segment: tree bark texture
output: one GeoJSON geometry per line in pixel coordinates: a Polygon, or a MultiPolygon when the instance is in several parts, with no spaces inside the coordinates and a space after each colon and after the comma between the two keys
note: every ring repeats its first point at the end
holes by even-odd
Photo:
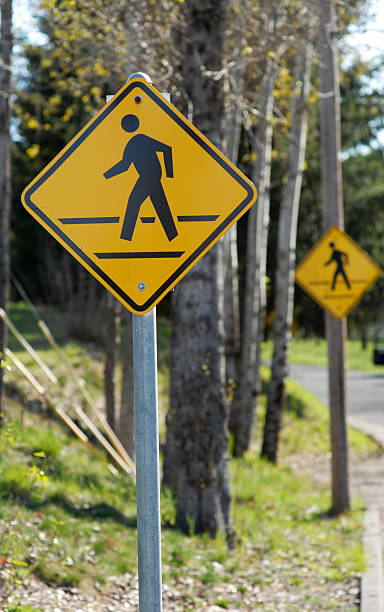
{"type": "Polygon", "coordinates": [[[303,169],[305,157],[308,116],[308,99],[310,84],[310,73],[312,54],[312,44],[303,42],[296,50],[294,72],[294,90],[292,104],[292,119],[289,136],[287,181],[283,188],[279,216],[274,310],[273,339],[274,345],[271,376],[269,385],[266,415],[261,455],[273,463],[277,462],[278,444],[282,414],[285,401],[285,380],[287,373],[287,363],[293,318],[297,225],[303,169]]]}
{"type": "Polygon", "coordinates": [[[234,447],[233,452],[236,457],[241,456],[249,449],[260,386],[260,346],[264,331],[266,311],[266,264],[269,221],[271,159],[272,153],[272,135],[273,93],[276,71],[275,65],[269,59],[261,89],[258,107],[260,118],[255,137],[256,160],[252,178],[258,190],[258,201],[248,212],[246,281],[244,303],[240,376],[240,383],[232,409],[230,427],[234,437],[234,447]]]}
{"type": "MultiPolygon", "coordinates": [[[[12,0],[1,0],[1,42],[0,91],[0,306],[6,311],[9,295],[10,259],[9,236],[11,197],[11,178],[10,159],[11,151],[10,128],[10,105],[11,83],[12,37],[12,0]]],[[[7,332],[4,324],[1,320],[0,325],[0,415],[3,415],[3,377],[4,351],[7,341],[7,332]]]]}
{"type": "Polygon", "coordinates": [[[118,355],[118,351],[120,340],[120,305],[112,295],[108,293],[106,295],[106,327],[105,350],[104,381],[104,388],[106,417],[109,424],[114,431],[116,431],[116,404],[115,381],[116,367],[118,355]]]}
{"type": "Polygon", "coordinates": [[[124,312],[125,328],[125,335],[122,347],[122,375],[121,398],[119,425],[119,437],[130,457],[135,458],[135,429],[134,406],[134,397],[133,355],[132,328],[132,314],[128,311],[124,312]]]}
{"type": "MultiPolygon", "coordinates": [[[[336,37],[337,32],[334,0],[319,0],[319,13],[320,17],[319,40],[320,88],[320,124],[322,191],[325,230],[334,224],[342,230],[344,226],[342,192],[342,181],[340,155],[341,147],[339,70],[336,37]]],[[[326,312],[326,335],[328,347],[329,393],[332,463],[332,510],[336,515],[348,510],[350,506],[349,493],[348,445],[347,437],[346,414],[347,407],[346,396],[345,344],[347,332],[345,320],[339,321],[326,312]]]]}
{"type": "MultiPolygon", "coordinates": [[[[240,354],[240,322],[239,299],[238,264],[237,239],[237,228],[236,224],[223,236],[224,250],[224,320],[225,342],[226,380],[228,395],[231,401],[238,381],[238,365],[240,354]]],[[[242,113],[241,104],[244,81],[242,68],[236,68],[232,74],[230,91],[226,91],[225,106],[224,138],[226,155],[233,163],[237,165],[242,121],[242,113]]]]}
{"type": "MultiPolygon", "coordinates": [[[[174,489],[177,509],[176,526],[186,532],[193,530],[197,533],[207,532],[214,537],[218,530],[225,532],[231,542],[232,537],[228,445],[228,405],[225,394],[225,372],[223,330],[223,274],[222,245],[220,243],[211,249],[177,286],[172,301],[172,324],[170,378],[170,407],[167,419],[167,435],[164,458],[163,481],[174,489]]],[[[223,0],[208,1],[190,0],[186,2],[187,18],[185,69],[185,86],[193,105],[193,122],[216,145],[220,145],[223,108],[222,84],[219,72],[222,67],[223,41],[227,2],[223,0]]]]}

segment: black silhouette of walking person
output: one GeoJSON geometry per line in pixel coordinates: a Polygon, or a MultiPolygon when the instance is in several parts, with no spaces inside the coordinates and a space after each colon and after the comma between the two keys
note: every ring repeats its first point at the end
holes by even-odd
{"type": "MultiPolygon", "coordinates": [[[[178,234],[170,208],[161,182],[162,169],[156,152],[163,152],[166,176],[173,179],[173,168],[172,147],[143,134],[136,134],[129,141],[125,147],[122,159],[104,173],[104,177],[108,179],[124,172],[133,164],[139,176],[129,196],[127,206],[120,237],[131,242],[141,206],[149,196],[169,241],[173,240],[178,234]]],[[[133,114],[126,114],[121,121],[121,127],[127,132],[135,132],[140,124],[138,117],[133,114]]]]}
{"type": "Polygon", "coordinates": [[[336,269],[333,277],[331,289],[333,290],[335,289],[337,277],[341,274],[349,290],[351,287],[348,278],[344,269],[344,263],[348,265],[349,263],[349,259],[347,253],[336,249],[334,242],[330,242],[329,245],[332,249],[332,253],[330,259],[323,266],[328,266],[334,261],[336,265],[336,269]]]}

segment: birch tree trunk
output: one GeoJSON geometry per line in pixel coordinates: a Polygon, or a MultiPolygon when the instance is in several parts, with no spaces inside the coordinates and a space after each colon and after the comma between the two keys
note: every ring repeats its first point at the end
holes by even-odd
{"type": "MultiPolygon", "coordinates": [[[[226,383],[229,397],[233,396],[233,391],[238,383],[238,364],[240,353],[240,323],[239,300],[238,264],[237,241],[237,226],[236,224],[223,236],[224,250],[224,267],[225,271],[224,284],[224,321],[225,343],[226,383]]],[[[241,103],[244,80],[241,68],[236,68],[231,77],[231,91],[227,92],[225,107],[224,136],[226,156],[237,165],[242,121],[242,114],[241,103]]]]}
{"type": "Polygon", "coordinates": [[[124,315],[125,323],[125,335],[122,347],[122,375],[121,398],[119,425],[119,437],[130,457],[135,458],[135,428],[133,383],[134,385],[133,368],[133,353],[132,330],[132,315],[127,309],[124,315]]]}
{"type": "MultiPolygon", "coordinates": [[[[11,83],[12,37],[12,0],[1,0],[1,39],[0,94],[0,306],[6,311],[9,295],[10,253],[9,246],[11,195],[11,169],[10,158],[11,152],[10,129],[10,105],[11,83]]],[[[4,413],[3,404],[3,375],[4,351],[7,341],[7,334],[5,325],[1,320],[0,325],[0,415],[4,413]]],[[[0,425],[3,420],[0,416],[0,425]]]]}
{"type": "MultiPolygon", "coordinates": [[[[170,378],[170,408],[167,418],[167,433],[163,471],[163,481],[174,488],[177,508],[176,526],[188,533],[191,528],[197,533],[208,532],[212,537],[220,530],[225,532],[230,543],[233,538],[230,511],[230,493],[228,445],[228,406],[225,395],[225,371],[223,333],[223,273],[222,248],[219,244],[210,250],[177,286],[172,301],[172,324],[170,378]]],[[[222,84],[218,74],[222,67],[223,45],[227,0],[212,0],[204,4],[199,0],[187,0],[186,5],[187,19],[185,65],[185,87],[193,105],[193,122],[215,145],[220,145],[223,108],[222,84]]]]}
{"type": "Polygon", "coordinates": [[[258,190],[258,199],[256,205],[251,208],[248,215],[246,288],[245,289],[240,376],[240,383],[232,409],[230,427],[234,437],[234,456],[242,456],[250,444],[258,396],[260,392],[260,345],[264,331],[266,307],[266,265],[270,199],[270,182],[272,147],[272,136],[273,92],[276,73],[276,66],[269,57],[260,94],[260,101],[258,107],[260,118],[255,138],[254,149],[257,155],[252,178],[258,190]]]}
{"type": "Polygon", "coordinates": [[[269,385],[267,407],[261,455],[275,464],[277,458],[279,433],[281,425],[281,418],[285,400],[285,380],[287,373],[287,363],[293,318],[297,225],[306,143],[308,116],[308,101],[310,82],[310,72],[312,56],[312,43],[303,43],[303,47],[299,47],[296,52],[294,70],[294,90],[292,104],[292,119],[289,137],[287,181],[283,188],[279,216],[277,255],[277,267],[276,271],[273,334],[274,345],[271,376],[269,385]]]}

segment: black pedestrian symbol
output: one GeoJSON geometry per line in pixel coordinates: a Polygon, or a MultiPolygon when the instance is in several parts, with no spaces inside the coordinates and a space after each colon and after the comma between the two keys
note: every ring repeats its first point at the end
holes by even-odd
{"type": "Polygon", "coordinates": [[[344,266],[349,264],[349,259],[347,253],[336,249],[334,242],[330,242],[329,245],[332,249],[332,253],[330,259],[323,266],[327,266],[334,262],[336,265],[336,269],[333,277],[331,289],[334,290],[336,285],[337,277],[341,274],[349,290],[351,288],[350,283],[347,276],[345,271],[344,266]]]}
{"type": "MultiPolygon", "coordinates": [[[[125,148],[122,159],[104,173],[104,177],[108,179],[127,171],[132,163],[139,175],[139,176],[129,196],[127,206],[120,237],[131,242],[133,235],[140,209],[146,199],[150,198],[163,228],[169,241],[173,240],[178,234],[177,230],[164,190],[161,180],[162,176],[162,168],[157,153],[163,153],[166,176],[173,179],[173,168],[172,147],[143,134],[136,134],[130,139],[125,148]]],[[[135,132],[139,127],[140,123],[138,117],[133,114],[126,114],[121,121],[121,127],[127,132],[135,132]]]]}

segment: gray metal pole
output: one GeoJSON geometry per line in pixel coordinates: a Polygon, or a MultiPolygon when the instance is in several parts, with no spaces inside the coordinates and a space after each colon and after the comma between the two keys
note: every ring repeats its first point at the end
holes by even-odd
{"type": "Polygon", "coordinates": [[[134,390],[136,441],[136,476],[139,586],[139,612],[157,612],[162,610],[161,545],[160,504],[159,450],[158,439],[158,404],[157,381],[156,320],[156,310],[154,307],[149,313],[142,315],[133,314],[134,390]]]}
{"type": "MultiPolygon", "coordinates": [[[[157,362],[156,329],[156,307],[144,315],[132,314],[135,425],[136,437],[136,480],[139,592],[139,612],[162,612],[161,536],[160,509],[160,475],[159,460],[157,362]]],[[[145,73],[139,72],[129,75],[127,82],[136,77],[143,78],[152,84],[151,78],[145,73]]]]}

